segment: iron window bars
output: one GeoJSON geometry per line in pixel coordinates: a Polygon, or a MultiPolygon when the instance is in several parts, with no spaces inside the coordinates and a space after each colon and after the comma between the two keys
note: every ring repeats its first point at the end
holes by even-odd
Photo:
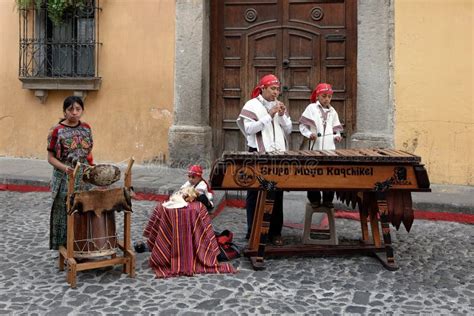
{"type": "Polygon", "coordinates": [[[72,0],[71,5],[65,10],[60,23],[53,23],[48,13],[48,0],[42,0],[39,5],[35,4],[28,7],[19,9],[19,29],[20,38],[19,75],[20,79],[69,78],[99,78],[99,73],[99,22],[99,0],[72,0]]]}

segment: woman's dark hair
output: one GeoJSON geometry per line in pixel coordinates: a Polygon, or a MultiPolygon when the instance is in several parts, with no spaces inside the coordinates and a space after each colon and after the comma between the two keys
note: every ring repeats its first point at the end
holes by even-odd
{"type": "Polygon", "coordinates": [[[84,110],[84,106],[83,102],[81,98],[77,96],[69,96],[64,100],[63,107],[63,112],[65,112],[67,108],[68,108],[75,103],[79,104],[81,106],[82,110],[84,110]]]}

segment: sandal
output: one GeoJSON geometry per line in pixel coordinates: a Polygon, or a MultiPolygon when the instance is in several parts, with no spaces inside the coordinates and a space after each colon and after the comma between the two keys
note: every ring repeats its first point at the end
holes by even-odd
{"type": "Polygon", "coordinates": [[[279,234],[278,236],[274,236],[272,240],[272,243],[276,246],[283,246],[283,240],[281,236],[279,234]]]}

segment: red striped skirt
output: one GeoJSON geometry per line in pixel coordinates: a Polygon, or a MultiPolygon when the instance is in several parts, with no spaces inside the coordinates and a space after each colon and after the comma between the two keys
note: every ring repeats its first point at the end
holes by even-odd
{"type": "Polygon", "coordinates": [[[149,261],[150,267],[153,268],[157,277],[162,278],[181,275],[191,276],[197,273],[235,273],[236,271],[232,265],[227,263],[218,263],[217,257],[219,253],[219,249],[208,213],[204,205],[199,202],[188,203],[186,208],[172,209],[164,208],[161,203],[157,203],[155,208],[144,231],[151,254],[149,261]]]}

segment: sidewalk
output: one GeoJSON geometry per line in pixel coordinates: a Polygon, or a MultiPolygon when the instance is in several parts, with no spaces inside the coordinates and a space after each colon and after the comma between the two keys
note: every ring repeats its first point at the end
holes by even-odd
{"type": "MultiPolygon", "coordinates": [[[[0,157],[0,190],[39,191],[47,191],[51,176],[52,168],[45,160],[18,158],[0,157]]],[[[144,199],[163,199],[181,186],[186,178],[186,170],[171,168],[164,165],[144,165],[134,164],[132,171],[132,184],[136,193],[144,199]]],[[[412,193],[414,209],[444,212],[470,214],[474,214],[474,186],[443,185],[431,184],[432,193],[418,192],[412,193]]],[[[303,208],[294,204],[303,204],[305,199],[305,192],[285,192],[285,198],[292,208],[303,208]]],[[[231,192],[227,195],[222,191],[216,191],[215,205],[220,204],[226,196],[233,197],[245,197],[245,192],[231,192]]],[[[345,208],[345,206],[336,202],[336,208],[345,208]]],[[[123,170],[127,167],[125,163],[118,166],[123,170]]]]}

